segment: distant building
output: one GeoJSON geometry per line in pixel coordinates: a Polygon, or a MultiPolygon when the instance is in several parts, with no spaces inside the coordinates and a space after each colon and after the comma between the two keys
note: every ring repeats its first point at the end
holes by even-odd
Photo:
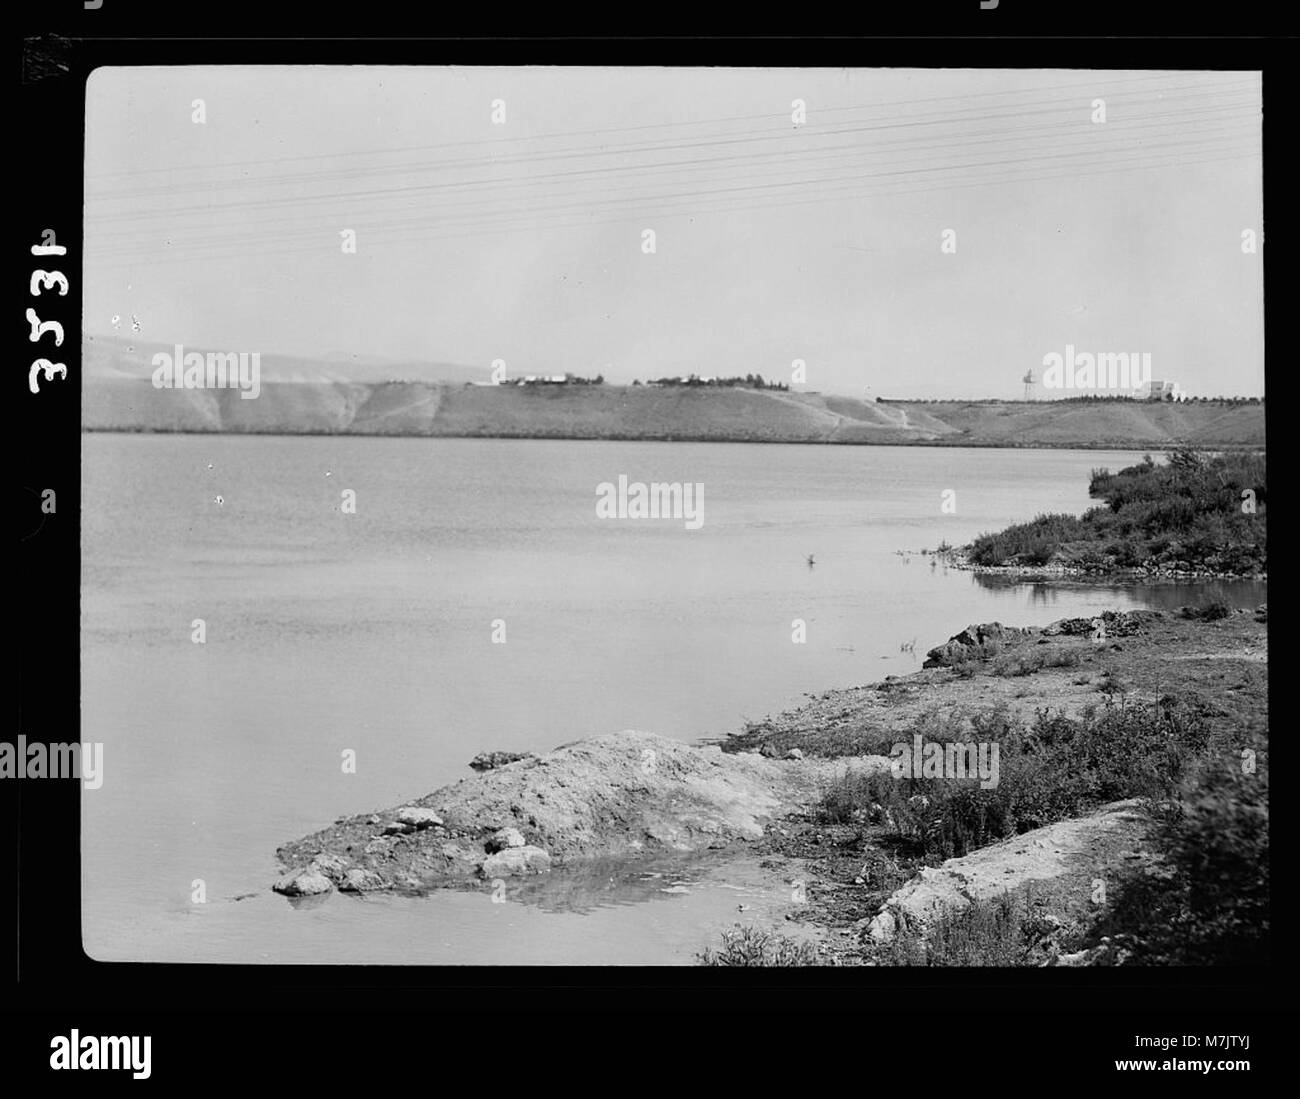
{"type": "Polygon", "coordinates": [[[1186,400],[1186,395],[1180,388],[1177,382],[1172,380],[1160,380],[1152,379],[1148,384],[1147,398],[1153,400],[1186,400]]]}

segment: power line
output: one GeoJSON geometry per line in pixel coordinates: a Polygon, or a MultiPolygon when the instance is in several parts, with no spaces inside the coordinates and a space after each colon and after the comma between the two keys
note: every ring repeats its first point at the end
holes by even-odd
{"type": "MultiPolygon", "coordinates": [[[[1045,175],[989,177],[962,183],[941,183],[922,188],[892,180],[889,185],[902,190],[862,190],[859,186],[832,188],[812,199],[785,198],[754,205],[730,205],[717,209],[694,208],[678,211],[638,214],[638,217],[684,217],[693,212],[699,214],[727,214],[849,200],[860,197],[889,197],[993,186],[1012,186],[1059,179],[1078,179],[1130,172],[1239,161],[1242,156],[1259,153],[1257,147],[1247,147],[1216,156],[1172,159],[1158,162],[1143,163],[1141,158],[1108,168],[1080,171],[1074,168],[1045,175]]],[[[507,232],[585,229],[601,225],[627,224],[630,218],[622,217],[596,221],[585,219],[565,223],[537,224],[504,223],[500,218],[493,224],[451,233],[414,234],[406,233],[391,241],[379,234],[373,234],[380,242],[394,247],[423,241],[483,236],[507,232]]],[[[134,266],[141,263],[197,262],[248,258],[250,249],[242,243],[225,241],[238,245],[235,252],[220,252],[214,249],[201,250],[188,255],[146,253],[139,256],[120,256],[95,262],[100,267],[134,266]]],[[[322,244],[294,248],[275,248],[275,255],[315,253],[319,255],[325,251],[322,244]]],[[[336,241],[331,240],[329,254],[333,254],[336,241]]]]}
{"type": "MultiPolygon", "coordinates": [[[[521,141],[536,141],[687,126],[727,124],[731,122],[788,119],[788,113],[773,112],[695,120],[689,120],[530,135],[509,136],[487,139],[474,139],[363,150],[347,150],[336,153],[318,153],[210,163],[201,165],[133,169],[89,175],[88,179],[120,178],[179,171],[200,171],[358,156],[373,156],[471,146],[501,145],[521,141]]],[[[1008,95],[1037,95],[1070,89],[1107,87],[1167,79],[1181,79],[1190,74],[1187,69],[1116,79],[1099,72],[1098,78],[1067,84],[1054,84],[1040,89],[1022,88],[957,94],[941,96],[814,108],[813,114],[839,113],[862,110],[890,110],[922,103],[977,99],[1008,95]]],[[[1212,82],[1186,86],[1213,91],[1216,87],[1212,82]]],[[[1156,84],[1151,91],[1174,90],[1156,84]]],[[[1250,86],[1258,88],[1260,81],[1256,78],[1250,86]]]]}
{"type": "MultiPolygon", "coordinates": [[[[753,131],[712,137],[699,141],[638,144],[594,147],[524,154],[506,158],[497,157],[444,161],[413,168],[404,165],[373,168],[359,174],[368,175],[386,171],[423,170],[430,167],[445,170],[488,166],[495,167],[588,157],[603,157],[781,140],[787,141],[876,132],[918,126],[929,126],[962,123],[973,113],[980,120],[1013,120],[1077,109],[1084,118],[1088,114],[1071,99],[1068,106],[1048,106],[1002,114],[989,114],[981,108],[970,108],[963,111],[909,116],[899,121],[834,129],[821,129],[811,126],[785,129],[779,132],[753,131]]],[[[320,180],[332,177],[332,173],[315,172],[293,177],[273,177],[261,180],[232,180],[162,185],[158,187],[117,193],[88,193],[87,199],[114,200],[151,194],[182,193],[215,189],[217,185],[260,186],[277,179],[293,182],[320,180]]],[[[1213,94],[1221,104],[1225,97],[1246,96],[1249,103],[1257,102],[1258,98],[1253,87],[1193,94],[1213,94]]],[[[1176,117],[1179,112],[1163,112],[1150,117],[1176,117]]],[[[1159,96],[1138,101],[1164,102],[1166,97],[1159,96]]],[[[1180,95],[1176,99],[1189,100],[1192,95],[1180,95]]]]}
{"type": "MultiPolygon", "coordinates": [[[[805,146],[769,151],[755,151],[729,156],[705,157],[648,164],[615,165],[574,169],[519,177],[494,177],[424,184],[426,190],[435,190],[474,187],[491,188],[529,186],[540,181],[694,168],[700,165],[723,163],[744,163],[795,157],[810,159],[846,151],[854,153],[911,146],[938,148],[960,147],[984,136],[993,141],[1018,140],[1039,136],[1067,136],[1058,124],[1045,122],[1013,130],[1002,129],[967,131],[958,137],[947,136],[920,141],[915,137],[888,139],[868,145],[805,146]]],[[[1160,124],[1172,119],[1188,119],[1219,115],[1232,115],[1244,119],[1258,116],[1250,104],[1229,103],[1212,107],[1162,113],[1108,122],[1105,133],[1125,133],[1131,128],[1160,124]]],[[[290,199],[333,200],[343,195],[318,195],[294,196],[290,199]]],[[[119,201],[128,196],[88,196],[90,201],[119,201]]],[[[238,184],[244,187],[261,187],[265,181],[251,180],[238,184]]],[[[109,218],[126,216],[129,211],[99,214],[109,218]]],[[[168,207],[158,211],[142,211],[142,215],[167,212],[168,207]]],[[[1091,136],[1101,136],[1101,132],[1093,127],[1091,136]]],[[[222,204],[235,207],[239,203],[222,204]]]]}
{"type": "MultiPolygon", "coordinates": [[[[1107,156],[1124,149],[1125,145],[1109,140],[1118,134],[1122,142],[1141,143],[1149,138],[1152,122],[1144,120],[1123,129],[1051,135],[1051,143],[1039,142],[1039,151],[1069,150],[1107,156]]],[[[302,223],[321,225],[330,220],[355,222],[355,212],[324,209],[290,216],[276,211],[256,211],[233,220],[205,220],[204,228],[248,228],[257,225],[256,216],[272,215],[275,228],[302,223]]],[[[806,169],[818,161],[846,162],[867,158],[879,162],[881,150],[872,147],[846,146],[808,154],[775,153],[785,159],[797,154],[797,163],[764,166],[766,177],[806,169]]],[[[975,138],[958,142],[912,142],[909,148],[882,151],[898,156],[947,154],[975,144],[982,149],[1011,142],[1023,145],[1024,135],[1011,134],[993,139],[975,138]]],[[[438,211],[487,204],[501,207],[504,203],[530,199],[533,195],[513,196],[490,193],[476,194],[461,201],[438,199],[438,211]]],[[[703,178],[700,168],[713,172],[723,170],[698,163],[680,162],[640,172],[631,182],[634,186],[658,171],[681,172],[680,183],[703,178]]],[[[1200,140],[1221,136],[1222,129],[1240,129],[1237,118],[1225,117],[1199,123],[1194,132],[1200,140]]],[[[138,237],[141,231],[139,227],[95,230],[97,238],[138,237]]],[[[589,193],[582,188],[563,191],[549,189],[538,198],[577,197],[589,193]]],[[[390,207],[392,215],[410,212],[428,213],[424,203],[413,207],[390,207]]],[[[508,182],[510,188],[529,187],[533,181],[523,180],[508,182]]],[[[153,218],[168,217],[169,210],[151,211],[153,218]]],[[[1156,126],[1156,136],[1164,136],[1165,126],[1156,126]]],[[[362,216],[372,216],[377,211],[371,207],[362,216]]],[[[630,202],[638,196],[631,193],[624,196],[630,202]]],[[[963,167],[960,162],[952,161],[953,168],[963,167]]],[[[679,180],[669,180],[666,185],[676,184],[679,180]]],[[[898,163],[897,159],[881,163],[898,163]]]]}
{"type": "MultiPolygon", "coordinates": [[[[510,223],[509,219],[544,217],[593,211],[599,203],[586,202],[562,205],[440,219],[418,219],[407,224],[413,228],[454,227],[460,225],[491,226],[510,223]]],[[[805,181],[789,181],[784,183],[759,185],[747,188],[720,189],[714,192],[694,192],[641,197],[641,203],[720,201],[716,196],[721,193],[769,191],[803,186],[805,181]]],[[[252,237],[236,238],[222,236],[205,241],[185,240],[183,247],[194,248],[207,244],[262,247],[282,241],[292,242],[302,237],[260,233],[252,237]]],[[[866,180],[945,170],[941,168],[907,169],[881,173],[869,173],[820,181],[824,184],[839,184],[857,188],[866,180]]],[[[1012,165],[1019,167],[1028,163],[1024,159],[969,165],[964,167],[983,167],[1012,165]]],[[[1148,149],[1140,152],[1136,159],[1119,162],[1141,165],[1143,158],[1160,150],[1148,149]]],[[[624,216],[624,220],[631,217],[646,218],[656,216],[650,210],[640,209],[624,216]]],[[[371,239],[381,232],[404,228],[396,224],[388,224],[377,230],[371,230],[371,239]]],[[[823,186],[819,194],[835,193],[835,186],[823,186]]],[[[604,203],[622,204],[623,198],[604,203]]],[[[334,231],[330,232],[328,239],[334,242],[334,231]]],[[[1012,181],[1020,177],[1013,175],[1006,178],[1012,181]]],[[[908,182],[891,178],[890,182],[908,182]]],[[[1163,146],[1172,150],[1179,146],[1163,146]]]]}
{"type": "MultiPolygon", "coordinates": [[[[242,200],[233,202],[168,207],[165,213],[209,213],[215,210],[261,209],[315,202],[330,202],[358,198],[373,198],[388,195],[423,193],[452,186],[463,187],[476,185],[478,181],[455,181],[454,183],[424,184],[386,188],[374,188],[360,191],[340,192],[321,195],[287,196],[276,198],[242,200]]],[[[145,211],[123,212],[96,215],[107,219],[132,220],[157,216],[157,211],[145,211]]],[[[1144,116],[1148,119],[1158,120],[1178,115],[1182,112],[1165,112],[1161,114],[1144,116]]]]}

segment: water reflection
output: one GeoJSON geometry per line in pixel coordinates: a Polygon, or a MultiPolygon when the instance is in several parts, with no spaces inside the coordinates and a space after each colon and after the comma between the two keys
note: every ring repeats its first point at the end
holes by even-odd
{"type": "Polygon", "coordinates": [[[1236,608],[1252,608],[1267,601],[1267,581],[1235,579],[1211,580],[1203,579],[1130,582],[1071,580],[1028,581],[1004,574],[971,573],[972,582],[979,588],[996,596],[1016,597],[1018,601],[1027,597],[1031,604],[1049,606],[1058,602],[1064,596],[1072,596],[1082,592],[1113,596],[1119,603],[1159,610],[1172,610],[1187,606],[1202,606],[1215,601],[1223,601],[1236,608]]]}
{"type": "MultiPolygon", "coordinates": [[[[502,879],[501,895],[505,901],[535,907],[544,912],[586,914],[600,908],[635,905],[688,894],[715,870],[731,861],[732,850],[638,858],[606,858],[580,861],[541,875],[502,879]]],[[[474,892],[483,891],[484,883],[476,882],[465,887],[474,892]]]]}

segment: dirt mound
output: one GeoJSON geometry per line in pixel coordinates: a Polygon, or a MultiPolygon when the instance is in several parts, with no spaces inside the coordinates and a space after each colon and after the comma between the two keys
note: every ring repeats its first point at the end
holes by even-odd
{"type": "Polygon", "coordinates": [[[573,860],[703,850],[761,836],[767,822],[811,801],[851,767],[870,765],[861,760],[773,760],[754,754],[725,754],[717,747],[695,747],[653,734],[626,732],[577,741],[541,756],[501,765],[388,811],[344,819],[329,828],[281,847],[278,854],[287,871],[276,888],[292,895],[298,875],[319,886],[313,875],[322,875],[342,889],[419,888],[489,873],[537,873],[573,860]],[[508,858],[490,855],[494,837],[504,828],[516,829],[526,843],[508,858]]]}
{"type": "Polygon", "coordinates": [[[1112,803],[1086,817],[1058,822],[988,846],[962,858],[950,859],[937,868],[928,867],[892,895],[875,917],[867,923],[863,934],[878,943],[888,943],[904,928],[923,934],[938,917],[958,913],[976,901],[988,901],[1032,887],[1036,897],[1050,901],[1047,907],[1072,915],[1092,903],[1096,881],[1118,880],[1117,869],[1141,854],[1152,823],[1134,800],[1112,803]]]}

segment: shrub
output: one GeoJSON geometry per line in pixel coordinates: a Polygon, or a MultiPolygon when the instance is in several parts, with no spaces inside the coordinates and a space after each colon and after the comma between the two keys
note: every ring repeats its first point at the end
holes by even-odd
{"type": "Polygon", "coordinates": [[[766,967],[817,966],[829,964],[818,952],[814,944],[754,927],[741,927],[737,925],[736,929],[722,933],[722,946],[717,950],[707,948],[696,955],[699,964],[707,966],[762,966],[766,967]]]}
{"type": "Polygon", "coordinates": [[[867,774],[850,772],[832,784],[816,807],[816,816],[821,822],[834,824],[849,823],[859,819],[871,820],[873,806],[887,807],[897,800],[897,781],[890,772],[878,772],[867,774]]]}
{"type": "Polygon", "coordinates": [[[1182,801],[1156,832],[1155,843],[1164,858],[1161,870],[1134,874],[1115,891],[1105,917],[1090,930],[1090,946],[1106,937],[1123,940],[1128,955],[1112,960],[1142,965],[1260,965],[1269,961],[1269,786],[1266,766],[1253,775],[1243,774],[1238,760],[1230,755],[1226,761],[1208,765],[1184,788],[1182,801]]]}
{"type": "Polygon", "coordinates": [[[1031,522],[980,535],[966,549],[971,562],[977,565],[1041,565],[1056,561],[1094,571],[1110,567],[1193,566],[1224,573],[1250,573],[1266,571],[1266,468],[1263,453],[1226,454],[1212,457],[1183,446],[1171,452],[1167,465],[1156,465],[1147,455],[1142,463],[1113,473],[1102,469],[1093,470],[1089,485],[1090,495],[1105,502],[1079,517],[1061,514],[1040,515],[1031,522]],[[1255,512],[1243,513],[1240,505],[1246,490],[1254,494],[1255,512]]]}
{"type": "Polygon", "coordinates": [[[1210,727],[1203,713],[1170,701],[1160,707],[1108,707],[1073,718],[1040,710],[1029,728],[1001,706],[971,714],[933,712],[923,716],[900,738],[908,742],[919,733],[925,742],[995,743],[998,748],[998,784],[985,789],[975,779],[897,777],[891,772],[847,776],[826,793],[816,810],[822,821],[884,824],[925,862],[962,856],[994,841],[1088,812],[1107,802],[1137,797],[1164,798],[1176,790],[1190,762],[1210,746],[1210,727]]]}
{"type": "Polygon", "coordinates": [[[924,933],[908,928],[901,929],[878,959],[885,964],[916,966],[1017,966],[1030,964],[1031,938],[1018,904],[1009,893],[993,901],[975,901],[959,912],[945,914],[933,921],[924,933]]]}
{"type": "Polygon", "coordinates": [[[1232,605],[1222,598],[1216,598],[1200,606],[1188,606],[1181,609],[1182,617],[1193,620],[1210,621],[1220,620],[1231,616],[1234,612],[1232,605]]]}
{"type": "Polygon", "coordinates": [[[999,565],[1011,560],[1028,564],[1045,564],[1060,544],[1086,536],[1086,530],[1080,518],[1064,514],[1045,514],[1037,517],[1029,523],[1015,525],[997,534],[983,534],[976,538],[969,551],[970,561],[980,565],[999,565]]]}

